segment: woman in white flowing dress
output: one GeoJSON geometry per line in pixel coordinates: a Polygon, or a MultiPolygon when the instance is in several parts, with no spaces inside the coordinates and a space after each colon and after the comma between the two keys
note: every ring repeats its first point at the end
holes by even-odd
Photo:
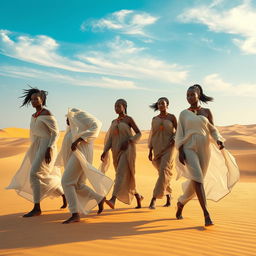
{"type": "Polygon", "coordinates": [[[34,208],[22,217],[31,217],[41,215],[40,201],[47,196],[62,196],[63,200],[63,204],[61,208],[65,208],[67,206],[66,201],[61,184],[61,174],[59,169],[54,166],[55,161],[57,154],[57,148],[56,144],[59,133],[57,122],[53,115],[45,108],[47,92],[36,88],[24,90],[23,96],[24,100],[22,106],[31,104],[37,111],[33,114],[31,118],[30,129],[30,137],[31,143],[20,168],[15,175],[7,189],[15,189],[19,195],[33,202],[34,202],[34,208]]]}
{"type": "Polygon", "coordinates": [[[115,104],[115,110],[118,115],[118,118],[112,121],[112,123],[106,135],[105,142],[104,151],[101,156],[101,159],[103,163],[101,168],[104,173],[107,169],[108,163],[108,152],[111,148],[113,158],[113,162],[115,170],[115,182],[113,191],[111,199],[109,201],[114,210],[116,199],[122,202],[130,205],[135,195],[136,201],[137,199],[137,204],[136,208],[141,208],[141,202],[144,198],[136,191],[135,174],[135,166],[136,150],[135,146],[136,142],[140,139],[141,133],[139,129],[132,118],[127,115],[127,102],[123,99],[118,99],[115,104]],[[133,133],[134,130],[135,136],[133,133]]]}
{"type": "Polygon", "coordinates": [[[68,204],[72,216],[62,223],[66,224],[80,221],[80,213],[87,214],[98,204],[99,209],[97,214],[100,214],[103,210],[103,206],[104,202],[109,203],[105,198],[113,185],[113,181],[98,170],[92,166],[93,156],[93,142],[100,132],[101,126],[101,122],[87,112],[74,108],[69,110],[67,116],[67,128],[65,136],[63,140],[62,147],[56,162],[56,166],[64,166],[65,170],[62,179],[62,184],[68,204]],[[84,183],[86,179],[90,182],[91,187],[84,183]]]}
{"type": "Polygon", "coordinates": [[[205,95],[200,85],[193,85],[187,89],[187,100],[190,105],[188,109],[183,110],[180,114],[178,124],[175,140],[176,147],[179,151],[179,155],[176,168],[178,173],[178,177],[183,176],[189,180],[183,184],[183,195],[178,198],[177,206],[176,219],[182,219],[182,212],[184,205],[196,195],[203,211],[205,220],[205,226],[213,225],[206,203],[206,199],[218,201],[231,191],[232,188],[239,178],[239,170],[234,159],[230,153],[224,149],[223,139],[216,128],[213,123],[213,118],[210,109],[201,107],[200,102],[206,103],[214,99],[205,95]]]}
{"type": "Polygon", "coordinates": [[[149,208],[154,210],[156,207],[156,199],[160,199],[166,196],[166,203],[163,207],[169,207],[171,204],[171,196],[172,190],[170,186],[170,180],[171,180],[174,162],[174,138],[177,127],[177,121],[175,116],[167,112],[169,104],[169,100],[165,97],[160,97],[158,101],[150,106],[150,107],[156,111],[160,110],[160,114],[156,116],[152,119],[151,131],[150,132],[148,145],[149,149],[149,153],[148,157],[158,172],[158,178],[153,191],[153,196],[150,203],[149,208]]]}

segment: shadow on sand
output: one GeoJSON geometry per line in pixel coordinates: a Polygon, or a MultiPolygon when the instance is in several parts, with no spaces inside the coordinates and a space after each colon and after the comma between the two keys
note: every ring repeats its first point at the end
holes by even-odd
{"type": "Polygon", "coordinates": [[[69,217],[69,213],[56,213],[56,211],[48,211],[46,215],[30,218],[24,218],[20,217],[25,213],[20,213],[0,216],[0,249],[28,248],[35,247],[46,246],[76,242],[99,240],[107,240],[136,235],[163,233],[164,232],[188,230],[197,230],[201,231],[205,230],[203,226],[198,226],[178,228],[171,229],[170,226],[161,225],[161,222],[168,221],[177,221],[173,218],[166,219],[144,220],[129,221],[129,215],[133,218],[134,214],[146,213],[144,209],[137,210],[129,208],[127,212],[127,209],[106,210],[102,215],[102,221],[100,221],[101,215],[99,216],[93,212],[85,218],[79,223],[64,225],[60,223],[69,217]],[[128,215],[127,221],[114,222],[110,220],[106,220],[109,216],[124,214],[128,215]],[[148,226],[148,224],[153,224],[153,226],[148,226]]]}

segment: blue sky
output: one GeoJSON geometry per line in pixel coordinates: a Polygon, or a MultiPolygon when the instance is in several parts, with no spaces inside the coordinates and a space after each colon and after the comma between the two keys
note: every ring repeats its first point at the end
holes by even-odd
{"type": "Polygon", "coordinates": [[[65,114],[69,107],[77,107],[89,111],[103,121],[103,130],[107,129],[111,121],[115,116],[113,106],[116,99],[125,98],[128,102],[128,112],[135,120],[141,129],[149,129],[152,116],[156,115],[147,106],[162,96],[168,97],[171,103],[169,111],[178,117],[180,111],[188,106],[185,98],[187,87],[197,82],[202,85],[206,94],[214,97],[215,101],[209,104],[217,125],[246,124],[256,123],[256,78],[254,68],[256,64],[256,1],[242,0],[186,0],[180,1],[168,0],[90,1],[82,0],[66,1],[62,0],[26,1],[10,1],[1,1],[0,30],[0,97],[3,116],[0,120],[0,127],[28,127],[30,116],[34,111],[31,107],[19,108],[21,101],[19,97],[28,84],[48,91],[48,107],[57,118],[61,129],[65,128],[65,114]]]}

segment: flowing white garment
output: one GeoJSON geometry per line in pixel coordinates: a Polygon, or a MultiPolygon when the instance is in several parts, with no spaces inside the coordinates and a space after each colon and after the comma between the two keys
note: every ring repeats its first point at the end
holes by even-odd
{"type": "Polygon", "coordinates": [[[32,202],[39,203],[44,198],[48,196],[60,196],[63,192],[61,185],[61,174],[60,169],[54,166],[57,154],[57,150],[56,141],[57,141],[59,132],[56,120],[53,116],[47,115],[41,115],[36,118],[32,116],[30,126],[30,137],[31,143],[29,148],[18,171],[13,178],[10,184],[6,189],[15,189],[19,195],[32,202]],[[48,147],[51,147],[52,151],[50,164],[46,164],[45,159],[45,153],[48,147]],[[36,184],[32,184],[36,179],[36,184]]]}
{"type": "Polygon", "coordinates": [[[89,182],[91,184],[91,188],[99,195],[97,198],[92,198],[90,194],[81,196],[77,191],[76,195],[77,197],[78,211],[87,214],[103,199],[109,192],[113,184],[112,180],[94,167],[92,166],[93,146],[93,141],[98,135],[100,131],[101,126],[101,122],[93,116],[86,112],[76,109],[70,109],[67,116],[70,125],[67,129],[63,142],[62,147],[57,160],[56,163],[57,166],[64,166],[65,169],[72,154],[77,158],[79,162],[85,177],[89,182]],[[71,149],[71,145],[77,138],[82,138],[86,143],[83,142],[79,144],[76,150],[72,152],[71,149]]]}
{"type": "Polygon", "coordinates": [[[182,176],[189,180],[181,185],[185,193],[190,181],[192,180],[203,183],[205,188],[206,198],[211,200],[218,201],[230,192],[232,188],[239,179],[240,175],[238,167],[234,158],[226,149],[219,150],[214,142],[218,140],[223,141],[223,139],[216,128],[210,123],[206,117],[194,113],[188,110],[183,110],[180,115],[175,140],[175,144],[178,150],[182,144],[187,159],[191,158],[189,154],[195,152],[199,158],[201,163],[205,161],[203,171],[206,169],[204,173],[201,174],[196,171],[197,167],[194,166],[187,161],[185,166],[180,163],[178,157],[176,159],[177,179],[182,176]],[[198,141],[202,141],[207,143],[202,144],[198,141]]]}

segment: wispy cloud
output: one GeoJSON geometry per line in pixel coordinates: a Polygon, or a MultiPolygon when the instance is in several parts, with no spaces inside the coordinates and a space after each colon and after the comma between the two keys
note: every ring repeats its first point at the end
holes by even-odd
{"type": "Polygon", "coordinates": [[[89,62],[105,70],[115,70],[116,73],[121,76],[127,76],[133,78],[138,78],[145,81],[149,80],[157,82],[161,82],[176,83],[181,84],[186,80],[188,72],[182,67],[176,64],[170,64],[158,59],[152,57],[142,53],[143,48],[136,48],[134,44],[130,41],[126,40],[122,40],[117,36],[115,40],[108,44],[109,50],[108,52],[93,52],[90,56],[86,55],[79,55],[78,57],[82,60],[89,62]]]}
{"type": "Polygon", "coordinates": [[[4,30],[0,30],[0,53],[4,55],[24,61],[44,66],[53,67],[76,72],[80,72],[101,73],[97,68],[81,62],[74,60],[72,60],[59,54],[58,53],[59,44],[52,38],[44,35],[40,35],[33,37],[27,35],[23,35],[15,37],[13,35],[10,31],[4,30]]]}
{"type": "Polygon", "coordinates": [[[53,82],[60,84],[66,84],[78,86],[83,86],[98,87],[116,89],[141,89],[145,90],[147,88],[137,87],[133,81],[125,80],[119,80],[107,77],[91,77],[79,75],[73,76],[52,71],[44,71],[32,68],[13,66],[0,66],[0,75],[5,76],[16,78],[20,78],[29,79],[34,78],[48,81],[53,82]]]}
{"type": "Polygon", "coordinates": [[[145,27],[153,24],[158,21],[158,17],[153,16],[148,13],[144,12],[140,12],[132,10],[125,10],[125,9],[113,13],[109,15],[104,18],[96,20],[87,20],[82,23],[81,28],[84,31],[90,29],[94,31],[112,30],[125,34],[129,35],[147,37],[152,37],[145,31],[145,27]]]}
{"type": "Polygon", "coordinates": [[[188,71],[181,66],[174,63],[168,63],[145,53],[145,48],[137,47],[132,41],[124,40],[117,36],[114,40],[104,44],[104,50],[95,49],[94,51],[87,51],[83,53],[77,53],[72,58],[63,56],[59,52],[59,44],[52,38],[42,35],[33,37],[25,35],[15,37],[10,31],[0,30],[0,53],[7,56],[27,62],[48,67],[74,72],[102,75],[106,77],[110,76],[115,77],[128,79],[134,79],[144,83],[148,81],[152,81],[168,83],[183,83],[187,76],[188,71]]]}
{"type": "Polygon", "coordinates": [[[227,93],[230,95],[234,95],[248,97],[256,97],[256,84],[245,83],[241,84],[234,85],[234,84],[224,81],[219,74],[215,73],[216,74],[211,74],[205,77],[204,80],[204,86],[209,90],[227,93]]]}
{"type": "Polygon", "coordinates": [[[225,9],[219,4],[227,1],[214,0],[212,4],[208,6],[204,5],[193,8],[187,10],[179,16],[179,20],[186,23],[200,23],[205,25],[212,31],[219,33],[226,33],[236,35],[240,37],[233,38],[233,42],[246,54],[256,54],[256,9],[249,0],[243,0],[241,4],[235,6],[227,9],[225,9]]]}

